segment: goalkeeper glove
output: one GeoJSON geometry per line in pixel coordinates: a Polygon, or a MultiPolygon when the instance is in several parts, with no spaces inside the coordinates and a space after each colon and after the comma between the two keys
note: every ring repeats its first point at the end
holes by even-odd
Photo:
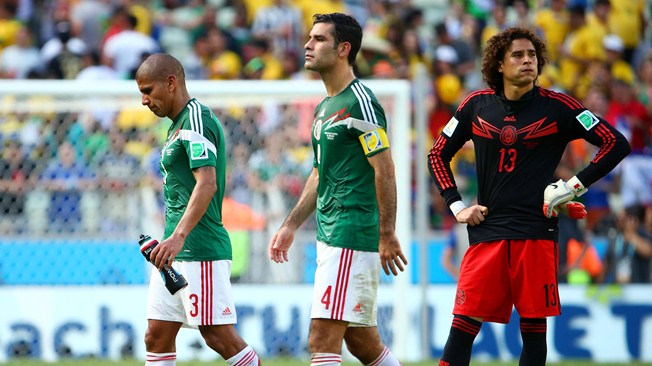
{"type": "Polygon", "coordinates": [[[558,206],[584,194],[587,190],[575,175],[574,177],[565,182],[561,179],[554,183],[549,184],[544,191],[543,211],[545,216],[549,218],[553,217],[553,210],[558,206]]]}
{"type": "Polygon", "coordinates": [[[574,201],[568,201],[557,206],[553,208],[551,217],[557,217],[559,213],[563,213],[572,219],[576,219],[577,220],[586,218],[587,212],[585,207],[582,203],[574,201]]]}

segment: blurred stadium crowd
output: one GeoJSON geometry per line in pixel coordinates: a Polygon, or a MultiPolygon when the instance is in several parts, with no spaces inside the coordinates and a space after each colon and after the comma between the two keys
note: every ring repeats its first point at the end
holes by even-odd
{"type": "MultiPolygon", "coordinates": [[[[427,109],[429,142],[438,134],[468,92],[485,87],[480,74],[482,48],[488,38],[509,26],[533,28],[547,43],[549,62],[538,82],[542,87],[565,91],[616,126],[628,137],[634,152],[613,173],[596,184],[582,198],[590,216],[582,223],[561,220],[564,274],[579,281],[608,282],[651,282],[652,244],[652,50],[650,3],[643,0],[183,0],[2,0],[0,6],[0,77],[7,79],[68,79],[91,80],[130,79],[144,56],[163,50],[182,60],[189,80],[271,80],[310,79],[317,76],[303,70],[303,47],[314,13],[343,12],[354,14],[364,27],[365,36],[355,70],[361,78],[412,80],[423,69],[431,80],[426,104],[412,107],[427,109]],[[606,248],[596,249],[593,238],[607,238],[606,248]]],[[[129,111],[102,114],[62,113],[18,113],[0,109],[0,140],[2,144],[0,187],[0,233],[7,236],[16,235],[57,237],[96,236],[135,238],[142,229],[143,216],[162,228],[158,157],[167,126],[150,116],[129,111]]],[[[270,108],[259,106],[216,111],[229,137],[229,172],[225,211],[232,213],[252,212],[230,221],[226,227],[260,230],[266,226],[276,228],[299,193],[313,161],[309,138],[310,109],[293,106],[270,108]]],[[[456,178],[465,198],[472,201],[475,191],[473,152],[471,146],[455,160],[456,178]]],[[[571,145],[557,174],[567,179],[589,162],[595,150],[583,142],[571,145]]],[[[454,227],[454,219],[433,186],[431,196],[430,229],[447,233],[454,227]]],[[[427,152],[415,152],[414,162],[421,163],[427,152]]]]}

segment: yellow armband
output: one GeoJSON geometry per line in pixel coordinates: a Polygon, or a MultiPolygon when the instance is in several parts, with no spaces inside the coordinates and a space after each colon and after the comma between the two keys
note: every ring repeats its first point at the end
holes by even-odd
{"type": "Polygon", "coordinates": [[[359,139],[366,155],[379,151],[383,149],[389,148],[389,143],[388,138],[384,129],[379,128],[372,131],[367,132],[359,136],[359,139]]]}

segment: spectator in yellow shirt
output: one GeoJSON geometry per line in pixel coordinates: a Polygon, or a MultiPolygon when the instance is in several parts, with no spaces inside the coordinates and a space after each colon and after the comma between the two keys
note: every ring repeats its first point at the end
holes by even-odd
{"type": "Polygon", "coordinates": [[[538,9],[535,15],[534,23],[537,28],[542,34],[548,49],[548,58],[551,63],[557,63],[562,46],[569,29],[569,14],[566,8],[566,0],[551,0],[550,7],[538,9]]]}
{"type": "Polygon", "coordinates": [[[609,27],[609,15],[611,7],[610,0],[595,0],[592,11],[587,15],[587,23],[593,31],[598,44],[602,43],[602,38],[611,33],[609,27]]]}
{"type": "Polygon", "coordinates": [[[574,90],[579,77],[585,72],[589,63],[595,60],[600,60],[604,59],[604,51],[600,41],[595,39],[593,31],[586,22],[585,11],[584,7],[580,6],[574,6],[568,10],[570,14],[569,28],[569,32],[562,47],[559,62],[561,76],[560,81],[562,87],[569,93],[574,94],[574,90]]]}
{"type": "Polygon", "coordinates": [[[248,62],[244,65],[243,73],[246,79],[277,80],[284,79],[284,71],[282,63],[270,51],[269,42],[265,39],[254,39],[251,43],[248,52],[250,57],[248,62]]]}
{"type": "Polygon", "coordinates": [[[227,48],[227,38],[223,31],[217,27],[212,27],[207,32],[209,47],[211,47],[211,54],[209,63],[208,78],[215,80],[220,80],[239,79],[241,76],[242,66],[242,62],[239,55],[227,48]]]}
{"type": "Polygon", "coordinates": [[[610,34],[603,39],[603,45],[607,55],[606,61],[610,69],[612,78],[621,80],[630,85],[634,85],[635,74],[631,65],[623,59],[626,48],[622,39],[618,35],[610,34]]]}
{"type": "Polygon", "coordinates": [[[611,8],[609,16],[609,28],[611,32],[619,36],[622,40],[624,45],[623,54],[623,60],[631,64],[635,51],[642,40],[645,28],[645,0],[615,0],[611,2],[611,8]]]}

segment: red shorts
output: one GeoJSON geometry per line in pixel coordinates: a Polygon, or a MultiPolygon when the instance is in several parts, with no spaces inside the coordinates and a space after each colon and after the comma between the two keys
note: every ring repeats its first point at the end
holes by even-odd
{"type": "Polygon", "coordinates": [[[557,242],[549,240],[500,240],[472,245],[466,251],[462,261],[453,314],[474,317],[479,317],[488,322],[509,323],[513,305],[522,318],[540,318],[561,315],[557,284],[558,256],[557,242]]]}

